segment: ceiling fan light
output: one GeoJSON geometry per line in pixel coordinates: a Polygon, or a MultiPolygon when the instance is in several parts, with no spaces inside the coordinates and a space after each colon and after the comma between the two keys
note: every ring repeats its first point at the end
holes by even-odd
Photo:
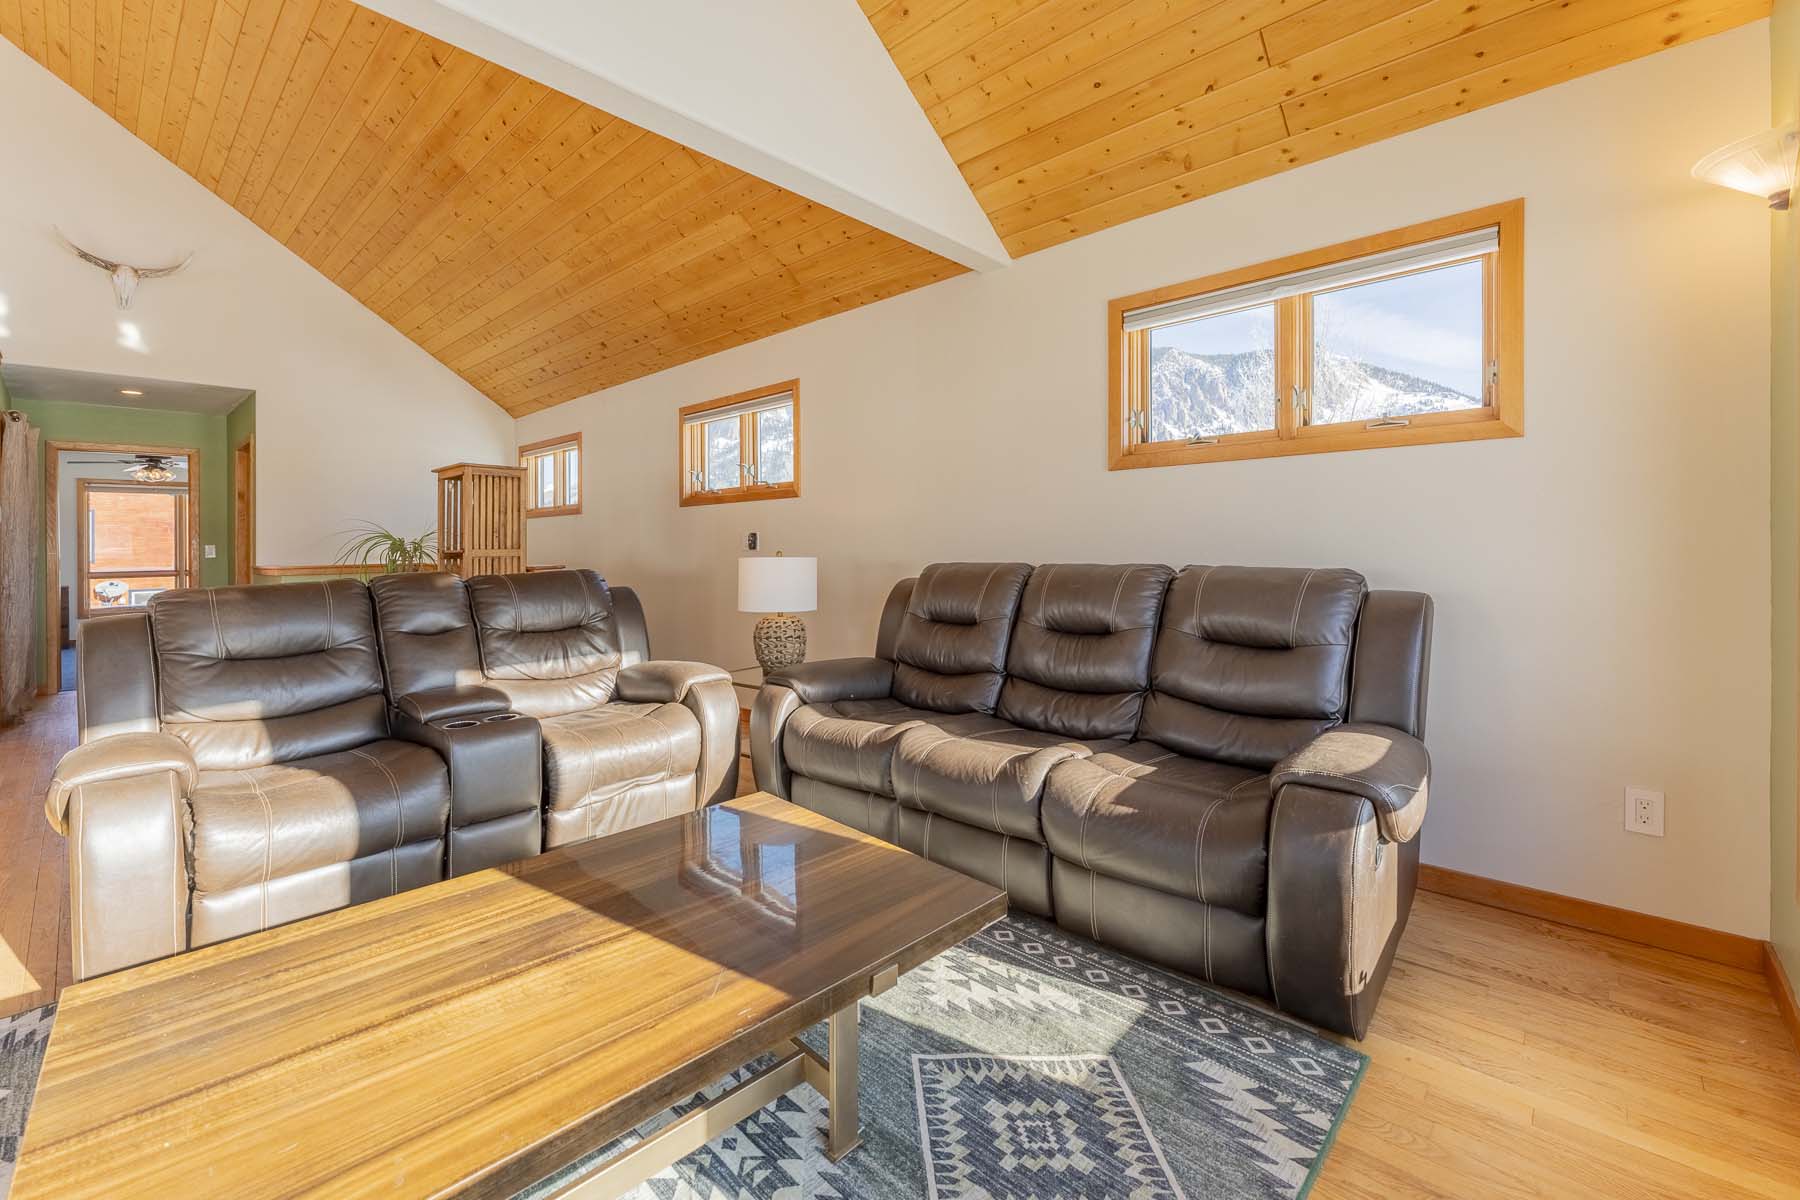
{"type": "Polygon", "coordinates": [[[170,481],[175,477],[175,473],[167,466],[160,463],[146,463],[137,467],[130,472],[132,478],[140,482],[149,483],[162,483],[170,481]]]}
{"type": "Polygon", "coordinates": [[[1787,210],[1795,179],[1797,154],[1800,150],[1800,128],[1790,125],[1759,133],[1724,146],[1701,159],[1692,169],[1694,178],[1766,199],[1771,209],[1787,210]]]}

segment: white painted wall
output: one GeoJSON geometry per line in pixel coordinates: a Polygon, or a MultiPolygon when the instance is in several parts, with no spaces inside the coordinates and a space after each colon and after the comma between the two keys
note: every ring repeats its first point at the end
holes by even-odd
{"type": "Polygon", "coordinates": [[[1010,257],[864,13],[854,0],[758,0],[754,3],[721,3],[717,0],[531,0],[368,0],[374,10],[815,201],[973,268],[992,269],[1010,257]]]}
{"type": "Polygon", "coordinates": [[[1434,863],[1758,937],[1769,929],[1769,220],[1756,201],[1691,181],[1687,169],[1704,151],[1768,125],[1769,26],[1761,22],[1045,251],[992,274],[964,276],[523,418],[521,439],[584,431],[586,515],[533,521],[531,557],[591,566],[642,589],[658,654],[746,665],[752,617],[734,613],[734,562],[745,531],[760,531],[764,547],[820,557],[820,612],[810,619],[813,657],[869,653],[880,603],[892,581],[937,558],[1353,565],[1379,586],[1425,589],[1438,603],[1429,738],[1436,770],[1423,856],[1434,863]],[[1526,438],[1110,473],[1105,468],[1104,306],[1107,298],[1522,195],[1527,198],[1526,438]],[[677,406],[792,376],[803,380],[804,496],[796,500],[678,509],[674,455],[677,406]],[[1622,832],[1622,789],[1630,783],[1667,790],[1667,837],[1659,841],[1622,832]]]}
{"type": "Polygon", "coordinates": [[[7,175],[0,197],[0,350],[19,363],[245,388],[257,393],[258,559],[264,566],[332,561],[348,522],[369,518],[408,532],[434,527],[434,467],[459,460],[511,461],[515,445],[512,423],[503,411],[9,43],[0,40],[0,135],[7,175]],[[181,275],[143,282],[130,312],[116,311],[108,279],[55,242],[52,224],[86,247],[112,258],[154,266],[194,249],[194,263],[181,275]],[[140,349],[122,344],[121,319],[136,326],[140,349]]]}

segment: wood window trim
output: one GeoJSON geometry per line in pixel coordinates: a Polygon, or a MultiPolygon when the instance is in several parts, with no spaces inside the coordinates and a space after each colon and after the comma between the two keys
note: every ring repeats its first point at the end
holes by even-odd
{"type": "MultiPolygon", "coordinates": [[[[677,432],[678,500],[681,507],[795,498],[801,495],[802,446],[800,380],[796,378],[682,407],[678,413],[677,432]],[[710,412],[767,398],[786,395],[791,397],[793,433],[793,477],[791,481],[772,485],[749,484],[738,487],[708,491],[694,487],[691,475],[694,464],[704,460],[700,431],[705,425],[693,419],[710,412]]],[[[746,461],[744,454],[755,449],[754,413],[740,415],[740,464],[746,461]]]]}
{"type": "Polygon", "coordinates": [[[76,597],[78,618],[83,620],[108,613],[142,611],[144,605],[120,605],[95,609],[90,601],[92,573],[88,562],[89,552],[88,517],[90,496],[94,491],[120,493],[147,492],[174,496],[180,500],[177,509],[178,525],[174,542],[175,560],[171,568],[136,568],[98,573],[103,579],[172,578],[176,589],[194,587],[194,567],[188,553],[192,523],[191,500],[187,483],[148,483],[126,479],[116,480],[80,478],[76,481],[76,597]]]}
{"type": "Polygon", "coordinates": [[[1108,468],[1114,470],[1524,436],[1523,361],[1524,199],[1514,200],[1119,298],[1108,303],[1108,468]],[[1148,386],[1142,371],[1148,360],[1148,331],[1126,332],[1127,312],[1490,227],[1499,229],[1499,248],[1484,276],[1486,359],[1499,367],[1490,403],[1481,408],[1411,416],[1402,428],[1372,428],[1365,422],[1319,425],[1302,424],[1288,400],[1299,377],[1310,374],[1309,306],[1288,301],[1276,304],[1277,347],[1293,347],[1293,353],[1278,353],[1276,367],[1276,430],[1224,435],[1209,445],[1130,443],[1132,402],[1148,386]]]}
{"type": "MultiPolygon", "coordinates": [[[[581,514],[587,488],[579,483],[586,467],[586,458],[582,445],[582,433],[576,433],[540,440],[520,446],[518,452],[520,466],[527,468],[525,514],[526,518],[577,515],[581,514]],[[572,504],[561,503],[549,506],[534,506],[537,495],[535,472],[527,460],[551,450],[571,449],[577,451],[578,465],[578,482],[577,501],[572,504]]],[[[566,496],[565,458],[559,453],[555,458],[555,493],[560,498],[566,496]]]]}

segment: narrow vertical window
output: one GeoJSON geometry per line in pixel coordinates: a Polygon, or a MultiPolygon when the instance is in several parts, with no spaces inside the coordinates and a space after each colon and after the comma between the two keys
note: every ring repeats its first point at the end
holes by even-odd
{"type": "Polygon", "coordinates": [[[581,435],[578,433],[531,443],[519,448],[520,464],[526,471],[527,517],[574,515],[581,512],[580,464],[581,435]]]}

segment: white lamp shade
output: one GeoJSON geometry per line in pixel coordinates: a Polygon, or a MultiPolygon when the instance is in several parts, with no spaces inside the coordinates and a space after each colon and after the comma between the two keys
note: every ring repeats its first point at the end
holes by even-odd
{"type": "Polygon", "coordinates": [[[794,613],[815,611],[817,607],[817,559],[813,557],[766,556],[739,558],[738,611],[748,613],[794,613]]]}
{"type": "Polygon", "coordinates": [[[1786,208],[1790,189],[1794,186],[1797,152],[1800,148],[1800,133],[1794,125],[1760,133],[1723,147],[1702,159],[1691,171],[1697,179],[1763,198],[1773,207],[1786,208]]]}

